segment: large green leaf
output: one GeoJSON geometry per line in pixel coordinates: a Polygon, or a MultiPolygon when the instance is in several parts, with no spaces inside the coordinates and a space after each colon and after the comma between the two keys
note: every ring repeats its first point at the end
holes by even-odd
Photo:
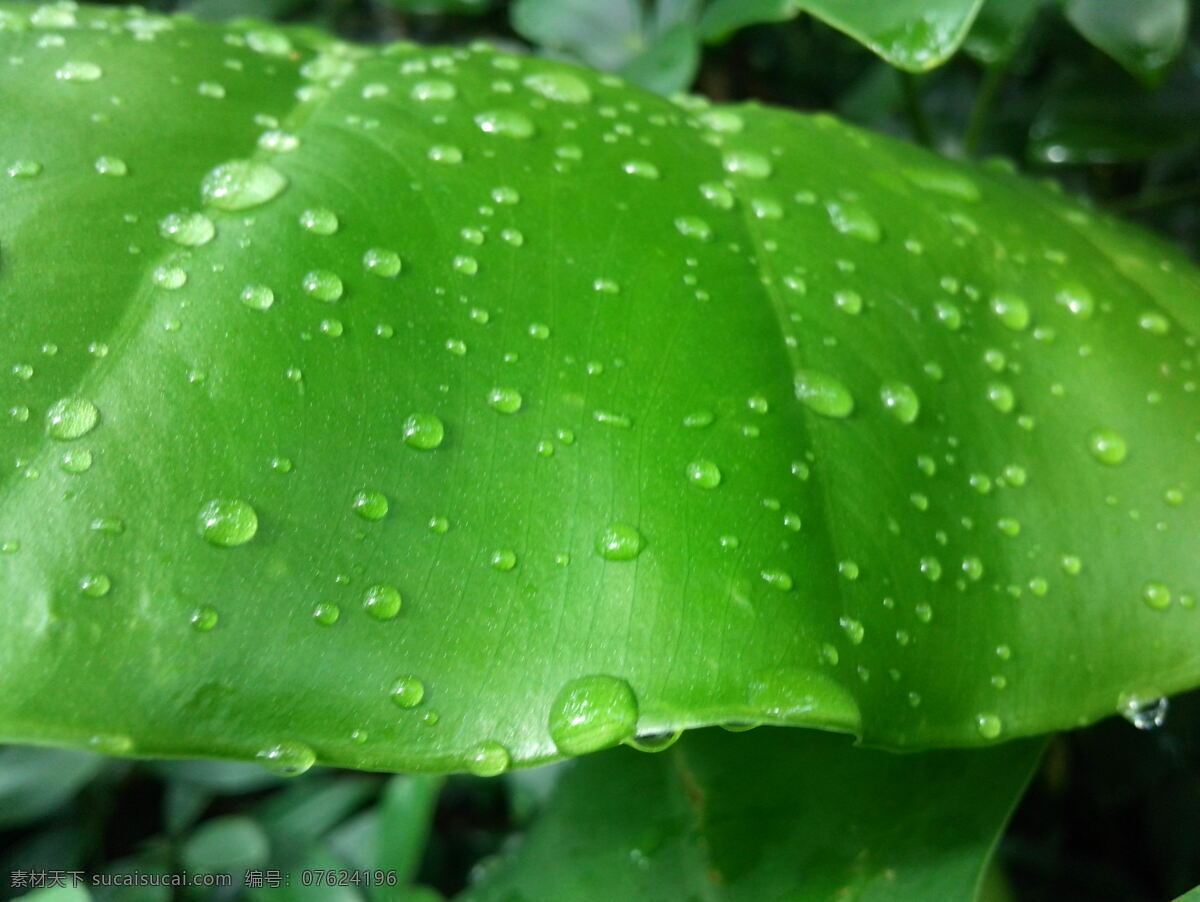
{"type": "Polygon", "coordinates": [[[590,902],[610,899],[783,900],[973,900],[991,852],[1040,755],[1041,742],[1012,743],[996,749],[899,755],[851,748],[845,738],[804,731],[765,729],[737,737],[714,730],[691,734],[662,755],[642,755],[619,749],[570,764],[548,808],[517,849],[462,898],[463,902],[590,902]]]}
{"type": "Polygon", "coordinates": [[[895,746],[980,743],[1083,723],[1197,683],[1197,363],[1200,275],[1176,253],[1001,169],[970,169],[819,116],[674,105],[604,76],[485,50],[310,48],[275,31],[222,29],[141,14],[7,6],[0,44],[0,273],[5,421],[0,570],[6,643],[0,649],[0,737],[134,754],[256,758],[290,772],[317,760],[366,768],[494,772],[651,733],[730,720],[815,725],[895,746]]]}

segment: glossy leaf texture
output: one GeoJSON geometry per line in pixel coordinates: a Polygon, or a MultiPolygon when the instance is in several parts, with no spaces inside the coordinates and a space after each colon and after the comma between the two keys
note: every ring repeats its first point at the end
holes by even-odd
{"type": "Polygon", "coordinates": [[[818,116],[673,104],[610,77],[486,49],[307,47],[299,37],[257,28],[224,30],[150,15],[5,6],[0,39],[0,289],[4,371],[0,574],[6,640],[0,648],[0,735],[9,740],[83,746],[119,754],[257,758],[287,773],[321,762],[373,769],[493,773],[664,731],[728,721],[823,726],[888,746],[972,745],[1085,723],[1198,683],[1198,403],[1196,388],[1199,275],[1177,253],[1000,168],[968,168],[818,116]]]}
{"type": "Polygon", "coordinates": [[[1040,755],[1042,742],[1029,740],[993,749],[899,755],[853,748],[846,738],[811,732],[772,729],[734,736],[714,729],[690,734],[663,754],[641,756],[622,748],[568,764],[547,808],[513,852],[488,870],[480,884],[464,894],[461,902],[498,902],[517,898],[530,902],[597,902],[604,899],[788,900],[793,901],[974,899],[995,844],[1040,755]]]}

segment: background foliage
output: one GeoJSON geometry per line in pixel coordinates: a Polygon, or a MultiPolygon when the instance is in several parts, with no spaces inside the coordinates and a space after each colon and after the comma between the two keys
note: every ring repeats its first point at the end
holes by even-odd
{"type": "MultiPolygon", "coordinates": [[[[1200,257],[1200,27],[1183,0],[1146,0],[1128,20],[1102,2],[1017,0],[923,5],[944,10],[944,28],[908,41],[870,33],[835,13],[855,4],[676,0],[520,0],[511,4],[466,0],[371,3],[347,0],[198,0],[144,5],[214,19],[248,15],[327,28],[354,40],[458,43],[482,37],[611,70],[662,94],[692,89],[717,100],[756,99],[805,110],[830,110],[853,122],[926,144],[949,156],[1004,155],[1034,175],[1050,176],[1109,210],[1134,217],[1200,257]]],[[[541,808],[553,783],[579,762],[514,774],[495,781],[378,776],[318,769],[288,782],[251,766],[216,763],[146,763],[111,760],[85,753],[10,748],[0,754],[0,847],[5,848],[4,870],[41,866],[90,870],[342,866],[391,868],[431,889],[344,893],[340,898],[426,899],[461,891],[541,808]]],[[[1143,733],[1118,720],[1054,740],[1001,848],[1000,876],[986,890],[997,899],[1169,899],[1200,881],[1200,697],[1177,698],[1164,727],[1143,733]]],[[[109,896],[128,900],[170,898],[149,890],[109,896]]],[[[219,891],[179,897],[224,899],[219,891]]]]}

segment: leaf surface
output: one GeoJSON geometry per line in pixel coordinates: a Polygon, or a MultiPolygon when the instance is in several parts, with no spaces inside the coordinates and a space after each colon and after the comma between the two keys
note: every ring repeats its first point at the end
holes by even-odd
{"type": "Polygon", "coordinates": [[[6,6],[0,54],[0,301],[3,395],[0,586],[7,641],[0,648],[0,736],[125,754],[259,759],[286,774],[319,761],[368,769],[492,773],[661,731],[731,721],[820,726],[891,746],[967,745],[1073,726],[1196,684],[1198,469],[1197,271],[1159,244],[1003,170],[967,168],[819,116],[672,104],[606,76],[481,49],[355,48],[252,27],[227,30],[143,14],[6,6]]]}

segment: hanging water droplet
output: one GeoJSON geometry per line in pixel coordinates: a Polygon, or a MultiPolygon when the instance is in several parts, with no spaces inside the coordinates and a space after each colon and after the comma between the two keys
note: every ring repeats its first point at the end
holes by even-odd
{"type": "Polygon", "coordinates": [[[582,755],[611,746],[635,736],[639,711],[636,696],[627,681],[608,675],[592,675],[570,681],[558,693],[551,706],[548,719],[548,726],[551,737],[559,751],[566,755],[582,755]]]}
{"type": "Polygon", "coordinates": [[[1147,696],[1129,693],[1123,693],[1118,700],[1118,712],[1137,729],[1145,731],[1156,729],[1164,725],[1169,709],[1169,700],[1164,697],[1147,696]]]}
{"type": "Polygon", "coordinates": [[[315,764],[316,756],[312,749],[300,742],[283,742],[257,752],[256,758],[265,767],[273,773],[283,776],[297,776],[306,772],[315,764]]]}
{"type": "Polygon", "coordinates": [[[486,740],[473,746],[468,750],[466,760],[466,768],[471,774],[481,777],[493,777],[504,773],[511,767],[511,754],[505,746],[496,741],[486,740]]]}

